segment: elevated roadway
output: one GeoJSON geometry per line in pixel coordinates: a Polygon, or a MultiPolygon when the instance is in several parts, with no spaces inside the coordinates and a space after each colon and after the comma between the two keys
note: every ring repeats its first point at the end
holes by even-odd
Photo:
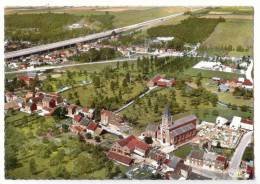
{"type": "MultiPolygon", "coordinates": [[[[50,50],[57,49],[68,46],[78,44],[76,43],[81,43],[90,41],[103,38],[108,37],[112,35],[112,33],[116,33],[117,34],[129,31],[134,29],[138,29],[143,27],[146,26],[156,24],[160,22],[166,21],[170,19],[184,14],[184,12],[180,13],[178,13],[163,17],[147,21],[124,27],[106,31],[89,35],[70,39],[53,43],[41,45],[16,51],[9,52],[5,53],[4,58],[6,59],[10,59],[19,57],[26,56],[50,50]]],[[[203,8],[198,8],[191,11],[197,11],[203,8]]]]}

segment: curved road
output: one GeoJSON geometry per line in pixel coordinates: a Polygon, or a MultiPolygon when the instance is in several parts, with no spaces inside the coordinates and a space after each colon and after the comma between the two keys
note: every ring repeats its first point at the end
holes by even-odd
{"type": "Polygon", "coordinates": [[[235,151],[233,155],[229,164],[228,172],[231,177],[236,177],[237,173],[237,172],[239,169],[243,154],[246,148],[251,141],[252,136],[253,132],[254,131],[250,131],[245,134],[244,135],[240,141],[240,142],[235,151]]]}

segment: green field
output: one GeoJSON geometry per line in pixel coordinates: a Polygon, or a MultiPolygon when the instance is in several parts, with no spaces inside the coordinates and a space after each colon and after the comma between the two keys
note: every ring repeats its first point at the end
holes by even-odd
{"type": "Polygon", "coordinates": [[[253,52],[253,21],[251,20],[227,19],[226,22],[221,23],[217,26],[212,34],[203,42],[202,47],[206,47],[207,48],[213,53],[221,54],[221,47],[226,47],[224,46],[232,45],[232,46],[235,51],[222,51],[222,54],[228,53],[230,55],[246,55],[248,54],[252,56],[253,52]],[[241,45],[244,49],[248,49],[248,51],[242,52],[236,52],[236,48],[241,45]],[[219,52],[217,51],[220,50],[219,52]]]}

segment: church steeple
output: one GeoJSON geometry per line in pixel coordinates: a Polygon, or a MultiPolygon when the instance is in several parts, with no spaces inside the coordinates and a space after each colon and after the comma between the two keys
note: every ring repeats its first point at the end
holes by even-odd
{"type": "Polygon", "coordinates": [[[172,123],[171,120],[172,122],[172,117],[170,111],[169,106],[168,104],[165,108],[162,118],[162,126],[165,128],[170,127],[168,126],[172,123]]]}

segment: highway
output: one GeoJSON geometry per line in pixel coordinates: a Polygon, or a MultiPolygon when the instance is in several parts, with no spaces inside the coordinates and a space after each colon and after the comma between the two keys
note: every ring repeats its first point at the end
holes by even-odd
{"type": "MultiPolygon", "coordinates": [[[[39,52],[46,51],[53,49],[55,49],[79,43],[85,42],[106,37],[111,36],[112,32],[119,33],[121,33],[135,29],[141,28],[148,25],[152,25],[161,22],[166,21],[170,19],[184,14],[184,12],[180,13],[178,13],[163,17],[147,21],[124,27],[106,31],[98,33],[80,37],[66,40],[48,44],[42,45],[37,46],[25,49],[5,53],[4,59],[9,59],[24,56],[37,53],[39,52]]],[[[191,11],[197,11],[202,9],[204,8],[198,8],[191,11]]]]}
{"type": "Polygon", "coordinates": [[[236,177],[237,175],[242,158],[244,152],[246,148],[251,141],[252,136],[253,132],[254,131],[252,131],[245,133],[241,140],[234,153],[229,164],[228,172],[231,177],[236,177]]]}

